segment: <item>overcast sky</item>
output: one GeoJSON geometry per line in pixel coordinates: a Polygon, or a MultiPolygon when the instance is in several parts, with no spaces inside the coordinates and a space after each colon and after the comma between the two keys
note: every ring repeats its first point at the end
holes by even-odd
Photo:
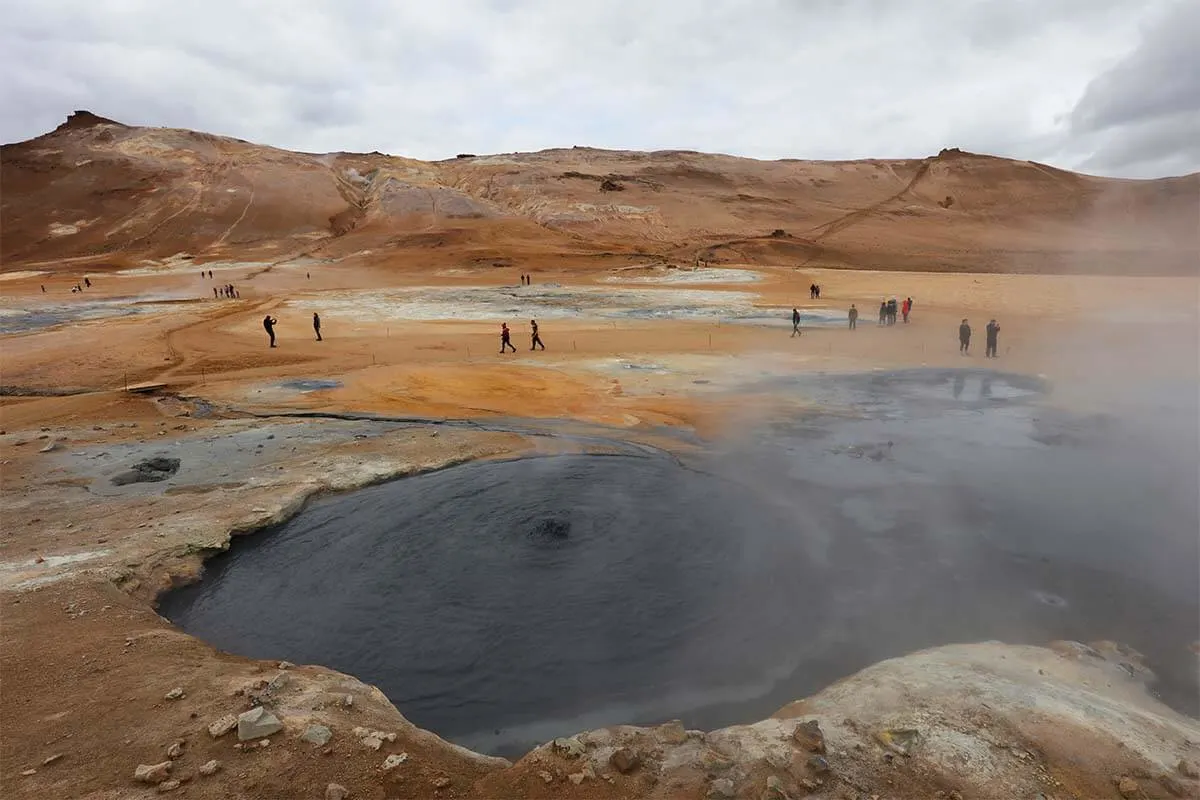
{"type": "Polygon", "coordinates": [[[1098,174],[1147,177],[1200,172],[1200,0],[339,0],[0,0],[0,141],[28,139],[54,128],[73,109],[85,109],[126,123],[192,128],[303,151],[374,151],[434,160],[462,152],[489,153],[580,145],[624,149],[691,149],[767,158],[922,157],[950,147],[1031,159],[1098,174]]]}

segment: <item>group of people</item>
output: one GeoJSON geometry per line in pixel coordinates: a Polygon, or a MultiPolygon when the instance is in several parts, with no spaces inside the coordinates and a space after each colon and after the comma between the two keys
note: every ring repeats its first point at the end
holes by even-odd
{"type": "Polygon", "coordinates": [[[889,300],[882,301],[879,310],[879,318],[878,325],[884,326],[896,325],[898,317],[902,318],[904,323],[908,323],[913,306],[913,301],[911,297],[907,297],[902,303],[897,304],[897,299],[893,297],[889,300]]]}
{"type": "Polygon", "coordinates": [[[821,287],[813,282],[810,286],[810,299],[819,299],[820,295],[821,287]]]}
{"type": "MultiPolygon", "coordinates": [[[[914,304],[912,297],[907,297],[901,302],[897,302],[896,298],[882,301],[879,310],[879,326],[888,326],[895,325],[898,318],[908,324],[914,304]]],[[[995,319],[991,319],[985,328],[986,336],[985,357],[992,358],[998,357],[998,335],[1001,328],[995,319]]],[[[972,331],[967,319],[963,319],[959,327],[960,354],[969,354],[969,349],[972,331]]],[[[801,336],[801,314],[797,308],[792,308],[792,338],[801,336]]],[[[848,326],[851,331],[856,329],[860,311],[852,302],[848,310],[848,326]]],[[[814,299],[819,297],[820,287],[814,283],[810,285],[810,297],[814,299]]]]}
{"type": "Polygon", "coordinates": [[[520,280],[521,284],[526,286],[531,285],[531,275],[525,274],[520,274],[520,280]]]}
{"type": "MultiPolygon", "coordinates": [[[[77,283],[72,288],[72,293],[82,293],[85,288],[91,288],[92,284],[89,278],[85,277],[83,280],[82,285],[77,283]]],[[[43,284],[41,287],[43,293],[47,292],[43,284]]]]}
{"type": "Polygon", "coordinates": [[[221,287],[213,287],[214,298],[218,298],[223,297],[233,299],[240,298],[240,294],[234,286],[233,284],[227,284],[221,287]]]}
{"type": "MultiPolygon", "coordinates": [[[[986,341],[985,356],[989,358],[998,357],[998,335],[1001,328],[993,317],[985,328],[985,337],[986,341]]],[[[972,332],[968,319],[964,318],[959,327],[960,354],[969,355],[969,349],[972,332]]]]}
{"type": "MultiPolygon", "coordinates": [[[[511,352],[518,352],[511,341],[511,332],[506,322],[501,325],[501,344],[500,353],[502,354],[511,348],[511,352]]],[[[530,325],[531,345],[530,350],[533,351],[538,349],[545,350],[545,348],[540,337],[538,324],[536,320],[530,319],[530,325]]]]}

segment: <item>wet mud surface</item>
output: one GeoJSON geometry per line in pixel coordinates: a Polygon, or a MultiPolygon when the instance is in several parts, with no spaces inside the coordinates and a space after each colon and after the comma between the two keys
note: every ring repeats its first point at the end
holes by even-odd
{"type": "Polygon", "coordinates": [[[987,640],[1041,644],[1057,638],[1119,640],[1145,653],[1160,679],[1154,689],[1170,705],[1195,716],[1199,710],[1192,643],[1198,614],[1196,456],[1194,398],[1158,406],[1158,414],[1124,417],[1071,414],[1044,402],[1050,387],[1039,379],[975,370],[916,370],[778,381],[771,388],[813,400],[822,412],[756,424],[686,460],[645,450],[613,455],[572,455],[472,464],[319,500],[293,520],[210,561],[205,580],[162,597],[163,615],[222,649],[257,657],[326,664],[378,685],[411,721],[480,751],[513,755],[539,741],[597,726],[679,719],[706,728],[753,720],[878,660],[945,643],[987,640]]]}

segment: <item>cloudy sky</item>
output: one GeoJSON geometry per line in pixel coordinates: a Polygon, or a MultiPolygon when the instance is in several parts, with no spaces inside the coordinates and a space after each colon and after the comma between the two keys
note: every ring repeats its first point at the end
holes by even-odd
{"type": "Polygon", "coordinates": [[[132,124],[188,127],[304,151],[373,151],[424,158],[578,145],[626,149],[696,149],[765,158],[921,157],[947,146],[1030,159],[1098,174],[1144,177],[1200,172],[1200,0],[339,0],[0,0],[0,141],[24,140],[52,129],[77,107],[132,124]]]}

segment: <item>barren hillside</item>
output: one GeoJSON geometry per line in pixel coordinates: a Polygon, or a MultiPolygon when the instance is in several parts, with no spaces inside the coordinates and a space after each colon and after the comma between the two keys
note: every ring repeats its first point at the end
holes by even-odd
{"type": "Polygon", "coordinates": [[[320,155],[292,152],[192,131],[130,127],[80,110],[49,135],[3,147],[0,253],[5,269],[69,259],[114,266],[186,253],[201,262],[223,257],[284,258],[311,252],[406,266],[588,262],[593,257],[727,262],[944,271],[1194,273],[1197,268],[1200,174],[1146,182],[1089,177],[1038,164],[948,150],[923,160],[763,161],[682,151],[618,152],[579,148],[425,162],[377,153],[320,155]]]}

